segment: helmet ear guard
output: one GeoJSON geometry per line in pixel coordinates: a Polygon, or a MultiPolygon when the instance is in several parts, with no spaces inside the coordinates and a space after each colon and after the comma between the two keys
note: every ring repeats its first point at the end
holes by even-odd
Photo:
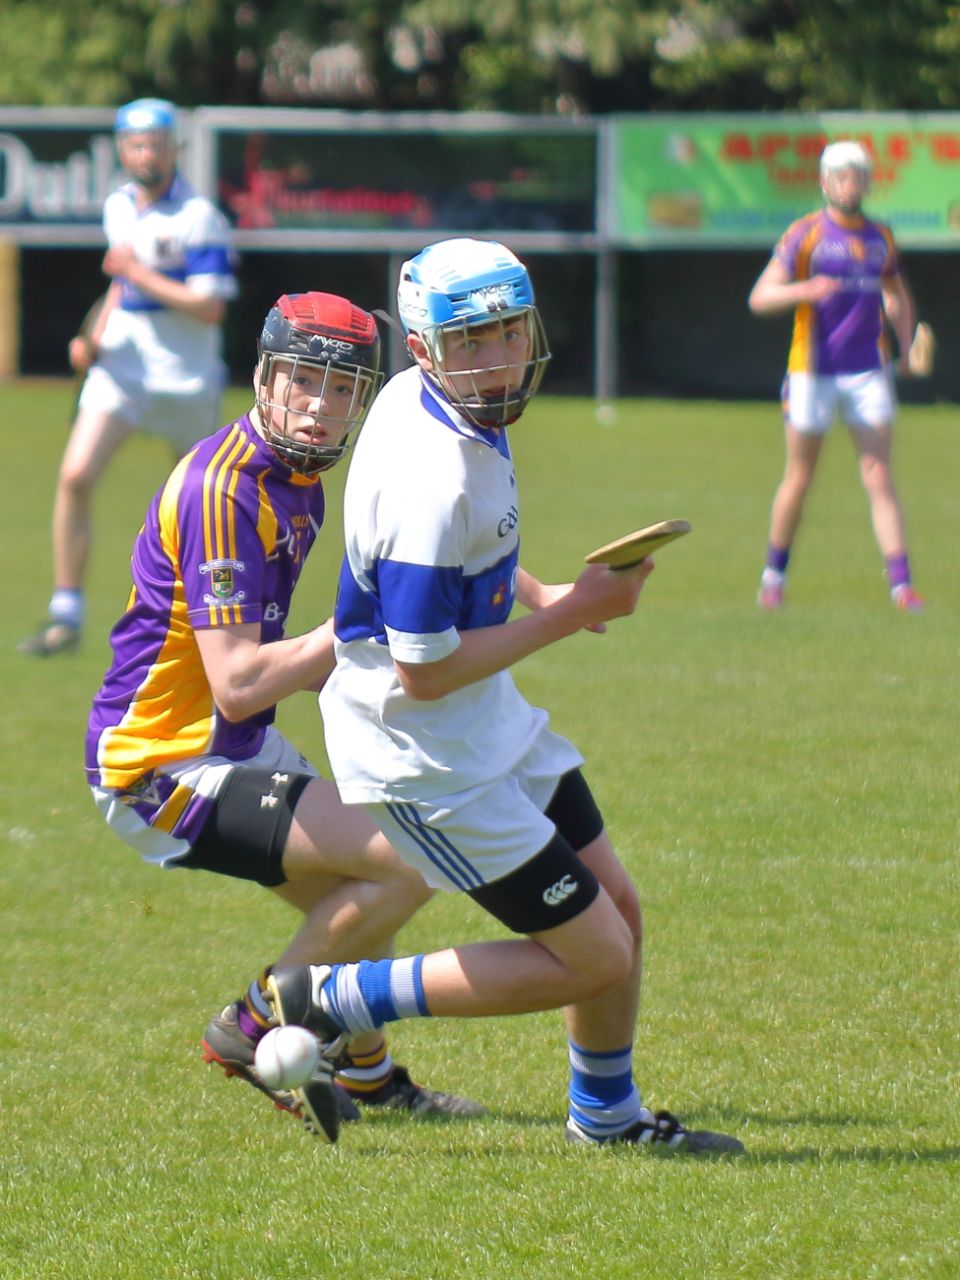
{"type": "Polygon", "coordinates": [[[339,296],[314,292],[281,296],[268,313],[258,345],[258,363],[255,381],[256,405],[264,441],[292,471],[311,476],[333,467],[348,451],[383,382],[380,338],[372,315],[339,296]],[[293,416],[300,431],[309,412],[291,407],[291,395],[298,372],[305,370],[322,374],[321,389],[313,398],[319,403],[313,412],[314,424],[308,440],[294,436],[290,423],[293,416]],[[349,378],[354,387],[346,413],[335,417],[321,412],[329,382],[349,378]],[[272,399],[277,368],[289,373],[282,401],[272,399]],[[333,444],[326,439],[329,426],[341,427],[341,434],[333,444]]]}
{"type": "Polygon", "coordinates": [[[516,420],[538,389],[551,356],[528,271],[510,250],[498,242],[456,237],[427,247],[401,268],[397,299],[401,322],[406,333],[418,335],[429,355],[431,367],[423,370],[454,408],[479,427],[502,427],[516,420]],[[492,367],[447,368],[447,343],[460,336],[467,345],[467,330],[489,329],[497,325],[505,362],[496,367],[504,371],[504,386],[486,394],[479,382],[488,383],[492,367]],[[510,360],[507,336],[515,336],[520,318],[525,322],[526,349],[522,360],[510,360]],[[523,369],[519,384],[516,379],[517,369],[523,369]]]}

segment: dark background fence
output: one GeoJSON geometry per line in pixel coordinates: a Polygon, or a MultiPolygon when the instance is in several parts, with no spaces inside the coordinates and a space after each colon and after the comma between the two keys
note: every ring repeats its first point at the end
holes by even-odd
{"type": "MultiPolygon", "coordinates": [[[[790,317],[760,320],[748,312],[746,298],[768,255],[758,251],[673,250],[619,253],[617,260],[619,368],[616,388],[620,396],[655,395],[710,398],[776,398],[781,381],[790,331],[790,317]]],[[[247,252],[240,261],[241,296],[230,308],[225,331],[225,351],[231,382],[244,382],[252,372],[258,328],[273,301],[281,292],[314,289],[347,294],[366,306],[392,310],[392,282],[386,253],[247,252]]],[[[23,248],[21,256],[21,371],[29,376],[67,374],[66,347],[92,301],[104,287],[100,249],[23,248]]],[[[594,356],[595,259],[589,254],[526,254],[555,356],[545,388],[554,394],[593,394],[594,356]]],[[[944,336],[954,328],[960,271],[960,257],[953,253],[917,251],[904,255],[904,265],[922,317],[944,336]]],[[[943,344],[932,379],[902,386],[901,398],[912,403],[960,400],[960,363],[943,344]]]]}

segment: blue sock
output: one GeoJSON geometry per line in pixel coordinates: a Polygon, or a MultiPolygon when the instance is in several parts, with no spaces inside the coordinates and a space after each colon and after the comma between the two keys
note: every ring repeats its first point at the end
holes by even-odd
{"type": "Polygon", "coordinates": [[[569,1056],[571,1068],[569,1122],[584,1134],[598,1140],[610,1137],[627,1129],[644,1114],[643,1104],[632,1078],[632,1045],[622,1050],[596,1053],[583,1049],[570,1041],[569,1056]]]}
{"type": "Polygon", "coordinates": [[[385,1023],[408,1018],[431,1017],[426,1004],[421,977],[423,955],[402,958],[333,965],[331,975],[321,989],[321,1001],[324,1011],[348,1032],[357,1034],[378,1029],[385,1023]]]}

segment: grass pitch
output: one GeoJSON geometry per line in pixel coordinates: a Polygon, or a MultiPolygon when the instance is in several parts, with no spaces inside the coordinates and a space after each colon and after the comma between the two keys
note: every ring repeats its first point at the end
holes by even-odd
{"type": "MultiPolygon", "coordinates": [[[[564,642],[520,665],[517,681],[587,753],[589,778],[645,901],[648,970],[637,1040],[638,1080],[649,1104],[741,1135],[750,1155],[712,1166],[624,1151],[587,1152],[564,1144],[565,1049],[558,1016],[399,1025],[393,1052],[422,1079],[484,1099],[494,1113],[485,1121],[440,1124],[377,1116],[345,1130],[337,1149],[319,1145],[247,1088],[203,1067],[197,1043],[205,1021],[278,951],[294,925],[285,907],[252,886],[145,867],[101,826],[82,781],[82,736],[89,700],[108,661],[107,632],[126,600],[129,545],[168,461],[162,445],[137,439],[115,462],[98,496],[88,632],[80,652],[43,663],[16,655],[14,644],[42,615],[49,588],[48,520],[71,394],[66,383],[28,382],[0,389],[7,431],[2,537],[8,555],[0,650],[6,692],[0,794],[6,996],[0,1034],[0,1246],[7,1280],[303,1280],[335,1273],[408,1280],[495,1276],[800,1280],[946,1280],[957,1275],[960,1167],[956,741],[958,580],[956,570],[956,411],[946,407],[903,412],[896,461],[924,615],[903,617],[890,608],[848,442],[831,437],[794,558],[787,610],[761,616],[753,602],[782,448],[775,406],[621,402],[614,423],[597,424],[589,402],[539,400],[513,433],[523,499],[525,564],[545,579],[573,576],[588,549],[653,519],[687,517],[694,534],[661,552],[635,618],[564,642]]],[[[308,567],[291,624],[302,629],[329,613],[339,554],[340,474],[332,473],[328,529],[308,567]]],[[[465,900],[434,899],[402,936],[406,951],[495,934],[495,927],[465,900]]],[[[310,696],[283,706],[281,727],[322,765],[322,733],[310,696]]]]}

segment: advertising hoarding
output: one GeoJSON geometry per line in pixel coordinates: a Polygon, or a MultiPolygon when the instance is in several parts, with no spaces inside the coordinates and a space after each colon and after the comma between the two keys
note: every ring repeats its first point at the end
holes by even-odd
{"type": "Polygon", "coordinates": [[[307,111],[203,109],[198,115],[213,184],[209,190],[235,227],[239,246],[249,248],[319,244],[418,245],[449,234],[511,237],[527,244],[595,235],[597,212],[597,126],[539,118],[460,114],[393,115],[307,111]]]}
{"type": "Polygon", "coordinates": [[[609,173],[613,186],[604,228],[610,241],[625,248],[771,246],[787,224],[821,204],[817,161],[825,143],[850,138],[862,143],[874,159],[874,178],[867,204],[869,215],[890,224],[902,247],[960,248],[960,114],[831,114],[797,116],[757,115],[621,117],[614,120],[609,173]]]}

